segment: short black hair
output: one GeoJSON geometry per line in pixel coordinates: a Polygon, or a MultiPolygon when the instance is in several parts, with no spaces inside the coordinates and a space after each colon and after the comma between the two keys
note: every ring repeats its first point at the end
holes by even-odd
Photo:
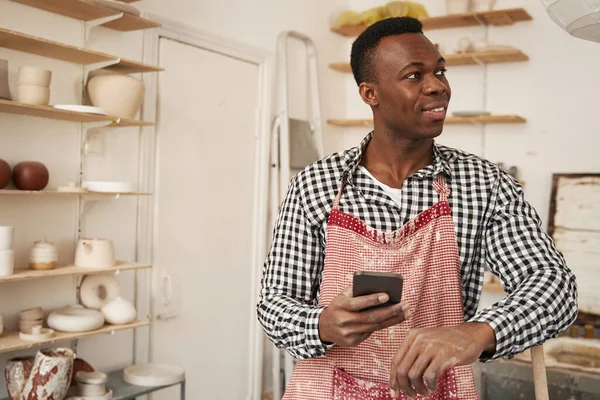
{"type": "Polygon", "coordinates": [[[417,19],[409,17],[396,17],[385,19],[377,22],[368,27],[365,31],[361,33],[352,45],[351,56],[351,67],[357,86],[364,82],[370,82],[375,81],[375,71],[373,62],[377,46],[382,39],[389,36],[398,35],[406,33],[423,33],[422,28],[422,23],[417,19]]]}

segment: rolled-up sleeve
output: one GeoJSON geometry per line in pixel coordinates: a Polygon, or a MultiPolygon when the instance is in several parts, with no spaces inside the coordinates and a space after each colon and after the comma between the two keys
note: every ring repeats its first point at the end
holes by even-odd
{"type": "Polygon", "coordinates": [[[522,188],[516,184],[510,176],[501,172],[497,183],[493,213],[485,229],[483,240],[488,268],[500,278],[502,285],[508,296],[501,301],[486,309],[482,310],[469,320],[473,322],[486,322],[493,328],[496,338],[496,350],[493,354],[483,354],[482,362],[500,358],[510,358],[526,349],[539,344],[550,338],[555,337],[573,323],[577,315],[577,290],[575,278],[567,266],[563,257],[556,249],[552,240],[542,228],[541,220],[531,205],[525,200],[522,188]]]}
{"type": "Polygon", "coordinates": [[[286,350],[297,359],[304,359],[325,355],[326,346],[320,340],[318,327],[319,317],[324,307],[317,306],[316,296],[323,265],[323,252],[318,227],[312,226],[306,216],[299,193],[297,179],[294,179],[280,208],[273,234],[273,241],[264,266],[257,312],[259,320],[266,334],[275,345],[286,350]]]}

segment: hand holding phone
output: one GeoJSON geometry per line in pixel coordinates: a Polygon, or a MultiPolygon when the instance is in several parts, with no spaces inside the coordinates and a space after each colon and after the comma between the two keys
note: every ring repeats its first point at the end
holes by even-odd
{"type": "Polygon", "coordinates": [[[399,274],[364,271],[358,271],[354,273],[353,282],[353,297],[356,297],[368,295],[376,293],[384,293],[388,294],[389,298],[388,302],[371,307],[364,310],[363,311],[384,307],[400,303],[401,301],[403,285],[403,277],[399,274]]]}

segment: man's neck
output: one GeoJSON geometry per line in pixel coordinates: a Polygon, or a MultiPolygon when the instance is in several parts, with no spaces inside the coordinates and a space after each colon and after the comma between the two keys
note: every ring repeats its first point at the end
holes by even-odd
{"type": "Polygon", "coordinates": [[[366,149],[361,161],[361,165],[368,169],[370,173],[383,183],[394,188],[401,188],[404,181],[407,177],[432,163],[433,157],[433,139],[407,139],[386,130],[377,130],[376,126],[374,134],[366,149]]]}

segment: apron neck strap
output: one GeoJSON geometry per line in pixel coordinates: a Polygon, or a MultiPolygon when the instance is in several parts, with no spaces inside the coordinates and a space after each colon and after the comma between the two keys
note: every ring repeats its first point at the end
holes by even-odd
{"type": "Polygon", "coordinates": [[[333,204],[333,209],[336,210],[337,210],[339,205],[343,190],[345,186],[347,178],[345,175],[342,179],[338,193],[333,204]]]}
{"type": "Polygon", "coordinates": [[[447,199],[450,193],[450,189],[447,185],[444,174],[443,173],[439,173],[437,179],[437,181],[433,183],[433,187],[439,195],[440,201],[442,202],[447,201],[447,199]]]}

